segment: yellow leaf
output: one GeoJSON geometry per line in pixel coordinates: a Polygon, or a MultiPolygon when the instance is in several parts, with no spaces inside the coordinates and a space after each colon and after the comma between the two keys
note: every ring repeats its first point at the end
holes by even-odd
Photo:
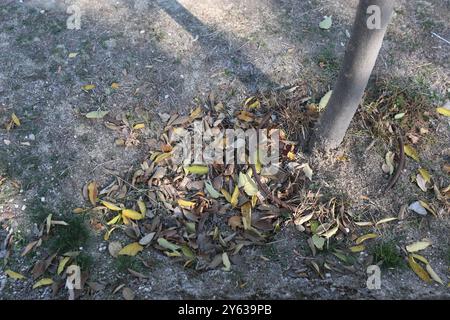
{"type": "Polygon", "coordinates": [[[231,197],[230,193],[226,190],[222,188],[221,191],[222,195],[223,194],[225,198],[228,202],[231,202],[231,197]]]}
{"type": "Polygon", "coordinates": [[[179,250],[181,247],[175,244],[170,242],[167,240],[163,238],[159,238],[157,241],[160,246],[166,249],[173,251],[179,250]]]}
{"type": "Polygon", "coordinates": [[[429,241],[419,241],[417,242],[416,242],[405,247],[408,252],[416,252],[424,249],[431,245],[431,242],[429,241]]]}
{"type": "Polygon", "coordinates": [[[102,205],[103,205],[109,209],[113,211],[121,211],[122,209],[121,207],[117,206],[117,205],[107,201],[103,201],[103,200],[101,201],[102,205]]]}
{"type": "Polygon", "coordinates": [[[230,271],[231,269],[231,263],[228,256],[226,252],[225,251],[222,255],[222,261],[224,266],[223,270],[226,271],[230,271]]]}
{"type": "Polygon", "coordinates": [[[120,87],[120,84],[115,82],[111,84],[111,88],[116,90],[117,89],[120,87]]]}
{"type": "Polygon", "coordinates": [[[12,113],[11,118],[14,123],[16,126],[20,126],[21,124],[20,120],[16,115],[15,113],[12,113]]]}
{"type": "Polygon", "coordinates": [[[209,170],[207,166],[196,165],[192,165],[192,166],[185,167],[184,169],[186,173],[187,174],[191,173],[193,174],[202,175],[207,174],[209,170]]]}
{"type": "Polygon", "coordinates": [[[260,107],[260,102],[257,98],[253,97],[251,97],[245,100],[244,106],[250,109],[255,109],[260,107]]]}
{"type": "Polygon", "coordinates": [[[373,226],[373,222],[355,222],[355,225],[362,227],[364,227],[373,226]]]}
{"type": "Polygon", "coordinates": [[[431,176],[427,170],[423,168],[420,168],[419,171],[420,175],[422,176],[425,181],[426,182],[430,182],[431,180],[431,176]]]}
{"type": "Polygon", "coordinates": [[[40,280],[35,283],[32,288],[34,289],[42,286],[47,286],[53,284],[53,280],[50,278],[44,278],[40,280]]]}
{"type": "Polygon", "coordinates": [[[130,219],[135,220],[140,220],[144,218],[144,216],[140,213],[134,210],[128,209],[124,209],[126,210],[122,210],[122,216],[123,216],[130,219]]]}
{"type": "Polygon", "coordinates": [[[65,266],[70,259],[70,257],[64,257],[59,263],[58,267],[57,272],[58,275],[62,273],[65,267],[65,266]]]}
{"type": "Polygon", "coordinates": [[[287,158],[292,161],[294,161],[296,158],[296,156],[294,152],[290,151],[287,153],[287,158]]]}
{"type": "Polygon", "coordinates": [[[192,120],[197,118],[201,116],[202,112],[202,111],[201,107],[198,107],[192,111],[189,117],[192,119],[192,120]]]}
{"type": "Polygon", "coordinates": [[[130,219],[125,216],[122,215],[121,218],[122,216],[122,220],[125,225],[129,225],[130,223],[130,219]]]}
{"type": "Polygon", "coordinates": [[[420,200],[419,202],[421,206],[425,208],[427,210],[434,215],[436,215],[435,211],[433,210],[427,202],[423,201],[420,200]]]}
{"type": "Polygon", "coordinates": [[[86,209],[80,208],[75,208],[72,212],[75,214],[80,214],[86,211],[86,209]]]}
{"type": "Polygon", "coordinates": [[[410,255],[408,258],[408,262],[412,270],[424,281],[428,283],[432,282],[431,281],[431,279],[427,272],[416,262],[414,260],[410,255]]]}
{"type": "Polygon", "coordinates": [[[358,246],[353,246],[349,248],[351,252],[358,253],[356,252],[361,252],[365,250],[365,246],[363,245],[356,245],[358,246]]]}
{"type": "Polygon", "coordinates": [[[441,284],[441,285],[445,285],[444,284],[442,280],[432,268],[430,264],[427,264],[426,266],[426,270],[433,280],[441,284]]]}
{"type": "MultiPolygon", "coordinates": [[[[117,227],[115,227],[117,226],[113,227],[106,232],[105,232],[104,236],[104,240],[107,241],[108,241],[112,233],[117,227]]],[[[120,215],[119,216],[120,218],[120,215]]]]}
{"type": "Polygon", "coordinates": [[[420,159],[417,151],[410,145],[405,145],[404,147],[404,151],[406,155],[410,157],[416,161],[420,161],[420,159]]]}
{"type": "Polygon", "coordinates": [[[76,52],[72,52],[70,53],[69,53],[68,57],[70,58],[74,58],[79,54],[76,52]]]}
{"type": "Polygon", "coordinates": [[[373,233],[370,233],[365,235],[358,237],[360,238],[357,238],[355,242],[356,244],[360,244],[365,241],[369,239],[373,239],[378,237],[378,235],[373,233]]]}
{"type": "Polygon", "coordinates": [[[139,252],[143,250],[143,246],[141,246],[138,242],[134,242],[124,247],[119,251],[118,255],[123,255],[134,256],[139,252]]]}
{"type": "Polygon", "coordinates": [[[241,172],[239,174],[239,186],[243,186],[244,188],[245,193],[249,196],[252,196],[257,194],[258,192],[258,188],[254,180],[250,177],[248,173],[245,174],[241,172]]]}
{"type": "Polygon", "coordinates": [[[27,278],[19,273],[13,271],[9,269],[4,272],[9,276],[9,277],[13,279],[18,280],[26,279],[27,278]]]}
{"type": "Polygon", "coordinates": [[[333,228],[332,228],[329,230],[323,233],[322,236],[326,238],[327,239],[331,238],[334,234],[335,235],[339,228],[339,226],[337,225],[333,228]]]}
{"type": "Polygon", "coordinates": [[[158,163],[171,157],[173,155],[169,152],[167,153],[162,153],[157,156],[154,161],[156,163],[158,163]]]}
{"type": "Polygon", "coordinates": [[[413,259],[416,259],[426,264],[429,264],[428,260],[424,257],[420,255],[413,253],[411,255],[413,259]]]}
{"type": "Polygon", "coordinates": [[[134,130],[139,130],[145,128],[145,124],[143,123],[138,123],[140,124],[135,124],[133,127],[134,130]]]}
{"type": "Polygon", "coordinates": [[[93,90],[96,86],[93,84],[90,84],[82,86],[82,89],[86,91],[88,91],[93,90]]]}
{"type": "Polygon", "coordinates": [[[438,113],[448,117],[450,117],[450,110],[442,107],[438,108],[436,110],[438,113]]]}
{"type": "Polygon", "coordinates": [[[88,190],[88,196],[91,203],[91,204],[95,206],[96,204],[96,203],[98,192],[97,186],[95,181],[93,181],[89,183],[87,188],[88,190]]]}
{"type": "Polygon", "coordinates": [[[116,224],[118,221],[119,223],[119,221],[122,216],[123,215],[119,214],[117,215],[109,221],[108,220],[107,225],[109,225],[116,224]]]}
{"type": "Polygon", "coordinates": [[[235,208],[237,206],[238,202],[238,198],[240,193],[239,190],[238,186],[235,186],[235,188],[231,197],[230,202],[233,208],[235,208]]]}
{"type": "Polygon", "coordinates": [[[137,202],[139,209],[143,216],[145,216],[147,211],[146,205],[145,205],[144,201],[140,200],[137,201],[137,202]]]}
{"type": "Polygon", "coordinates": [[[187,209],[191,209],[197,204],[194,202],[181,199],[178,199],[177,202],[180,207],[187,209]]]}
{"type": "Polygon", "coordinates": [[[377,226],[378,225],[392,221],[399,219],[395,217],[388,217],[383,219],[382,219],[377,222],[376,223],[375,225],[377,226]]]}

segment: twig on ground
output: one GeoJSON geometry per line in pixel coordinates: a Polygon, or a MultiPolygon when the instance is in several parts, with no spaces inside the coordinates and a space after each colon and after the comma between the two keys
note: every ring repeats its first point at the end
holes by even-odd
{"type": "Polygon", "coordinates": [[[400,177],[405,165],[405,161],[404,144],[402,133],[400,129],[396,127],[395,132],[396,132],[398,136],[399,152],[399,163],[397,167],[397,169],[394,175],[390,180],[390,181],[387,187],[384,191],[385,192],[392,188],[396,183],[400,177]]]}
{"type": "Polygon", "coordinates": [[[450,41],[449,41],[437,34],[433,32],[431,32],[432,35],[445,42],[450,45],[450,41]]]}

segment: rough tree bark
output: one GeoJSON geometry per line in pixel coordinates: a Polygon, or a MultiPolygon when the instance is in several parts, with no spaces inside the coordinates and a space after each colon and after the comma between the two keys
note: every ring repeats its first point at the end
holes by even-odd
{"type": "Polygon", "coordinates": [[[310,148],[313,149],[329,150],[338,147],[342,141],[353,117],[362,98],[370,76],[373,69],[382,44],[385,33],[393,12],[394,0],[360,0],[357,11],[352,34],[345,53],[343,64],[331,97],[327,106],[313,133],[310,143],[310,148]],[[377,16],[379,18],[377,28],[375,28],[377,16]],[[377,8],[381,9],[377,12],[377,8]]]}

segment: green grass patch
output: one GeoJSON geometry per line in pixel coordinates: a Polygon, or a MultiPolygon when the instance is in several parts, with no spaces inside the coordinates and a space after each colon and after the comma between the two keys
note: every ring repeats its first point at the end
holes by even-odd
{"type": "Polygon", "coordinates": [[[396,245],[394,241],[386,241],[379,243],[372,249],[372,253],[374,257],[376,263],[382,262],[382,268],[392,268],[396,269],[405,267],[405,263],[403,258],[401,255],[399,250],[396,245]]]}

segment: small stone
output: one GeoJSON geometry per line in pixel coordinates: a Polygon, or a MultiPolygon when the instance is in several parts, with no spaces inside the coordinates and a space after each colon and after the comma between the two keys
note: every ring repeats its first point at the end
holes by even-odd
{"type": "Polygon", "coordinates": [[[5,145],[10,145],[11,141],[6,139],[4,140],[3,141],[5,145]]]}

